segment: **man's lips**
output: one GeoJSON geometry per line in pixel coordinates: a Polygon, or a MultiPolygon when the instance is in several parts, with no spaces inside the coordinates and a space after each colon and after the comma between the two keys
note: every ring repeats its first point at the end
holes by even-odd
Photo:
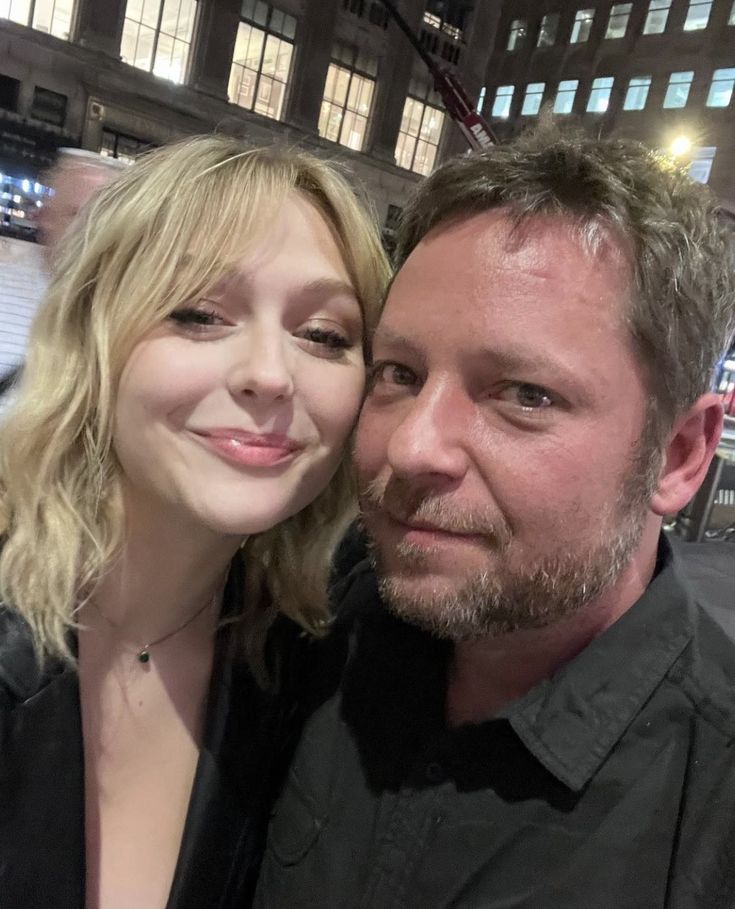
{"type": "Polygon", "coordinates": [[[249,432],[233,428],[219,428],[194,431],[194,435],[202,439],[204,443],[232,462],[246,466],[273,466],[291,457],[303,449],[304,445],[284,434],[270,433],[262,434],[249,432]]]}
{"type": "Polygon", "coordinates": [[[454,529],[418,519],[405,518],[399,517],[392,513],[384,510],[379,510],[373,514],[387,518],[389,522],[398,527],[408,538],[416,541],[433,539],[437,541],[486,542],[484,535],[476,532],[454,529]]]}

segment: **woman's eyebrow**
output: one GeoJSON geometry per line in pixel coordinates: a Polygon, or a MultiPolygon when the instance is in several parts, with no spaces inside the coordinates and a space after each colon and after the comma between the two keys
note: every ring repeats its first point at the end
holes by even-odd
{"type": "Polygon", "coordinates": [[[334,296],[339,295],[348,296],[357,299],[357,294],[353,286],[349,283],[340,279],[326,278],[321,278],[306,283],[302,288],[302,292],[306,294],[325,294],[334,296]]]}

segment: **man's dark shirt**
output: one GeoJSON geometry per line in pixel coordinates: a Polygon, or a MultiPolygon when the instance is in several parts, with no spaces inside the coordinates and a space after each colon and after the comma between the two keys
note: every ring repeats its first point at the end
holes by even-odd
{"type": "MultiPolygon", "coordinates": [[[[485,723],[447,729],[444,711],[448,646],[391,616],[380,605],[373,575],[365,564],[356,568],[347,582],[332,648],[345,647],[346,664],[331,693],[310,718],[270,828],[269,843],[255,904],[258,909],[579,909],[734,909],[735,896],[735,647],[682,567],[664,541],[656,575],[641,600],[556,675],[485,723]]],[[[724,544],[698,572],[721,607],[733,599],[734,549],[724,544]]]]}

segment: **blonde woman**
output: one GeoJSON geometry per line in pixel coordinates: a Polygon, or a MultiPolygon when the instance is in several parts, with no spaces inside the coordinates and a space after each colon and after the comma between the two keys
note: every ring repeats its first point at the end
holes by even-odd
{"type": "Polygon", "coordinates": [[[246,906],[290,720],[281,700],[255,681],[289,676],[288,648],[298,629],[316,632],[324,622],[327,567],[352,505],[351,468],[344,456],[364,387],[364,342],[377,318],[388,270],[375,230],[346,183],[327,165],[304,154],[246,149],[232,139],[205,136],[154,152],[97,195],[62,245],[49,293],[33,329],[26,368],[16,405],[0,431],[0,594],[5,605],[0,613],[0,892],[2,905],[88,909],[171,909],[246,906]]]}

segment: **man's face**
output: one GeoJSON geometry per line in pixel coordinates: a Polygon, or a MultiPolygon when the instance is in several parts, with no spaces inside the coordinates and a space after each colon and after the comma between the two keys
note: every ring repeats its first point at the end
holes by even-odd
{"type": "Polygon", "coordinates": [[[638,544],[645,525],[655,519],[646,507],[661,461],[646,432],[646,387],[624,320],[630,274],[623,255],[609,239],[594,254],[586,250],[565,219],[538,216],[516,231],[506,212],[497,210],[433,231],[415,249],[395,280],[375,338],[373,379],[358,427],[356,450],[366,527],[372,539],[384,597],[399,614],[454,641],[547,624],[578,609],[616,581],[638,544]]]}

